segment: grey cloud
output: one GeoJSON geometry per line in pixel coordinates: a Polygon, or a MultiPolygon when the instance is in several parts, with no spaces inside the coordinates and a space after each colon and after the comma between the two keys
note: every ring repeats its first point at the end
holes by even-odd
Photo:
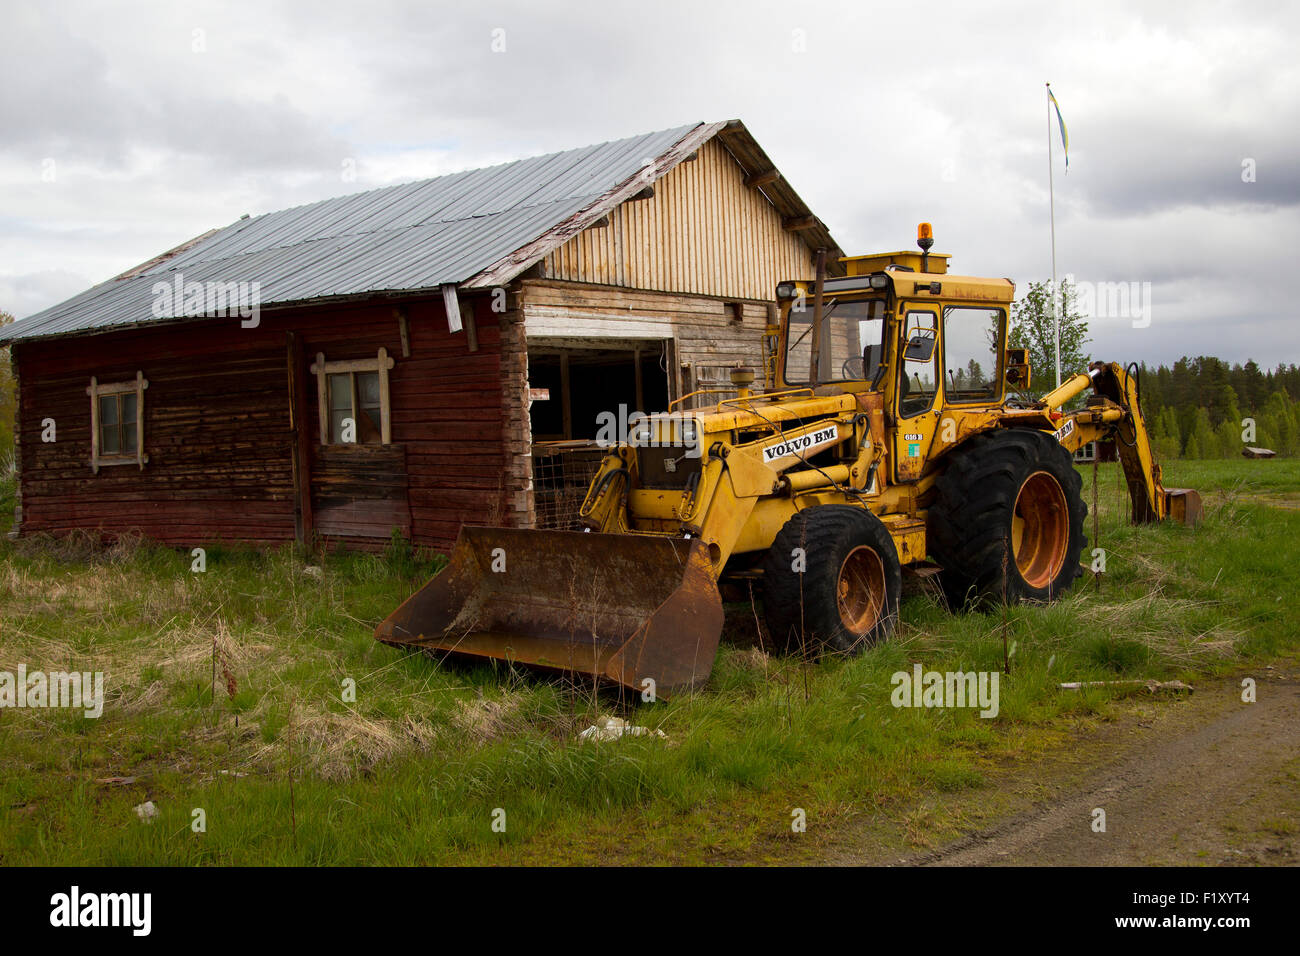
{"type": "Polygon", "coordinates": [[[11,9],[0,49],[9,83],[0,99],[0,247],[11,275],[0,287],[0,307],[22,314],[64,298],[62,286],[33,276],[84,274],[98,281],[208,228],[236,218],[380,185],[703,120],[740,117],[849,253],[911,247],[916,221],[931,220],[957,271],[1010,276],[1021,285],[1050,276],[1043,80],[1052,79],[1071,131],[1071,173],[1056,177],[1059,272],[1099,281],[1150,281],[1159,309],[1147,331],[1096,323],[1094,352],[1110,357],[1169,361],[1185,351],[1300,362],[1300,346],[1277,283],[1300,236],[1300,108],[1289,47],[1300,12],[1250,3],[1154,2],[1139,9],[1117,0],[1062,7],[1010,0],[989,6],[936,2],[924,45],[899,41],[917,24],[910,10],[852,3],[661,2],[653,5],[511,2],[441,5],[384,0],[190,7],[157,3],[121,8],[74,2],[57,7],[32,1],[11,9]],[[61,185],[46,191],[28,185],[47,155],[60,157],[61,185]],[[207,29],[207,52],[195,59],[184,48],[195,25],[207,29]],[[1244,158],[1256,159],[1256,183],[1240,181],[1244,158]],[[494,28],[505,29],[506,53],[490,50],[494,28]],[[356,160],[357,180],[340,177],[342,160],[356,160]],[[802,30],[807,52],[793,49],[794,30],[802,30]]]}

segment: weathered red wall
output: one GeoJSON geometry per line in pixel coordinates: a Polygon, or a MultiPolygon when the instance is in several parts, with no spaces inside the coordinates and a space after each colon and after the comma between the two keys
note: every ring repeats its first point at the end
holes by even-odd
{"type": "MultiPolygon", "coordinates": [[[[405,359],[393,302],[264,311],[258,329],[241,329],[238,319],[205,320],[17,345],[14,351],[20,387],[21,534],[87,529],[112,534],[135,530],[166,544],[187,545],[219,540],[276,543],[294,539],[293,434],[290,427],[287,332],[294,331],[302,344],[305,403],[303,421],[313,458],[318,454],[316,378],[306,370],[318,351],[331,360],[372,357],[382,345],[396,363],[390,374],[393,446],[405,454],[410,535],[416,543],[446,548],[463,524],[495,522],[503,510],[502,389],[497,318],[484,298],[473,302],[479,350],[468,352],[465,332],[449,334],[440,300],[405,300],[411,356],[405,359]],[[90,406],[86,389],[93,374],[101,383],[133,379],[138,369],[149,382],[144,404],[146,466],[114,465],[93,473],[90,466],[90,406]],[[41,442],[42,420],[56,420],[57,442],[41,442]]],[[[392,526],[373,529],[372,540],[353,543],[372,547],[388,538],[392,526]]]]}

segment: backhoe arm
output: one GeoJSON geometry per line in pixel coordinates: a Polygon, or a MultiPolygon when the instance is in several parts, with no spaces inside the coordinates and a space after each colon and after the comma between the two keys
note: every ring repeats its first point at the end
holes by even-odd
{"type": "Polygon", "coordinates": [[[1191,489],[1167,489],[1163,487],[1161,468],[1155,459],[1148,430],[1141,410],[1138,377],[1119,363],[1098,363],[1091,364],[1088,372],[1075,376],[1044,397],[1043,404],[1054,411],[1090,386],[1093,392],[1084,409],[1066,413],[1057,434],[1061,443],[1072,451],[1091,441],[1113,438],[1124,471],[1132,504],[1133,523],[1148,523],[1172,517],[1190,526],[1199,520],[1201,513],[1200,495],[1191,489]]]}

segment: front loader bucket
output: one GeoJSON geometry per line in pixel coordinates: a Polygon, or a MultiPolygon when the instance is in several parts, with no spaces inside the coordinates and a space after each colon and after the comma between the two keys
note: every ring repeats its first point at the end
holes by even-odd
{"type": "Polygon", "coordinates": [[[641,692],[649,687],[641,682],[650,677],[657,695],[702,684],[709,677],[723,623],[723,610],[706,548],[699,541],[631,534],[613,534],[464,527],[447,566],[376,628],[375,639],[391,645],[493,659],[605,678],[641,692]]]}
{"type": "Polygon", "coordinates": [[[1200,522],[1203,512],[1201,499],[1199,493],[1192,489],[1165,489],[1166,503],[1166,514],[1170,519],[1181,521],[1186,527],[1194,527],[1200,522]]]}

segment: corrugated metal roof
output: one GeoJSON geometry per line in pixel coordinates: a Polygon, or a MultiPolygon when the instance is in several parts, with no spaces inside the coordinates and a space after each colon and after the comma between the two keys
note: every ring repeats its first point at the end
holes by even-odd
{"type": "MultiPolygon", "coordinates": [[[[478,289],[504,284],[666,173],[717,134],[747,174],[767,170],[773,165],[742,123],[736,121],[697,124],[327,200],[243,220],[205,234],[70,299],[0,330],[0,342],[102,331],[181,318],[176,308],[155,316],[156,283],[258,283],[259,307],[321,299],[437,289],[447,283],[478,289]]],[[[783,218],[807,218],[812,212],[782,179],[761,188],[783,218]]],[[[819,219],[813,228],[801,227],[801,237],[810,248],[828,248],[831,275],[844,271],[835,258],[843,254],[819,219]]]]}
{"type": "Polygon", "coordinates": [[[0,342],[130,326],[180,317],[175,309],[154,315],[156,282],[172,283],[178,274],[186,282],[258,282],[260,307],[321,298],[428,289],[467,280],[560,225],[638,175],[647,160],[657,160],[703,123],[331,199],[239,221],[164,257],[17,322],[0,332],[0,342]]]}

